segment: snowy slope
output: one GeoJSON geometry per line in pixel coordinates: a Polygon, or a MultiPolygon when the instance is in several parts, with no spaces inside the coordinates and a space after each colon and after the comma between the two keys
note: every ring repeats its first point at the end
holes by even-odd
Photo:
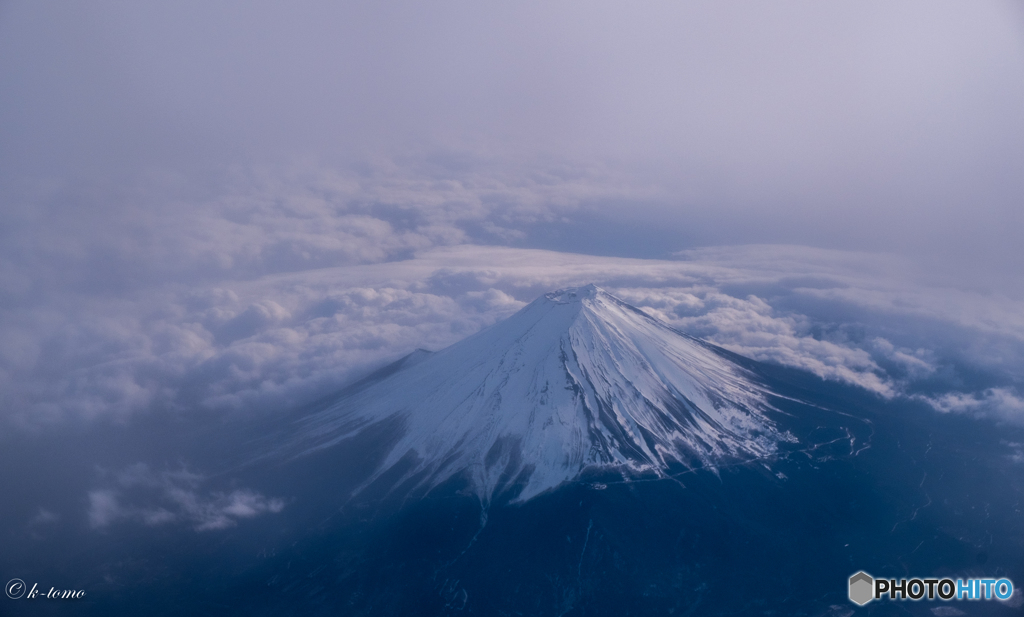
{"type": "Polygon", "coordinates": [[[305,452],[332,446],[383,419],[399,420],[404,429],[375,478],[404,458],[415,462],[405,476],[432,487],[465,470],[480,497],[487,500],[513,480],[525,486],[517,499],[525,500],[578,476],[586,466],[613,465],[628,471],[662,473],[672,461],[689,464],[695,459],[712,466],[724,459],[759,457],[772,453],[781,435],[765,415],[764,391],[746,371],[697,340],[681,334],[593,285],[548,293],[509,318],[446,349],[413,362],[380,381],[345,396],[326,409],[305,420],[287,450],[305,452]]]}

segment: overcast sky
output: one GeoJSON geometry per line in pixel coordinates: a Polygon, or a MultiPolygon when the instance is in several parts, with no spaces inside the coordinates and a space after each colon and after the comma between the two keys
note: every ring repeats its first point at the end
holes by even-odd
{"type": "Polygon", "coordinates": [[[645,200],[595,196],[586,204],[616,217],[667,220],[685,244],[776,242],[933,253],[992,267],[1024,265],[1015,246],[1024,208],[1024,9],[1019,2],[651,2],[520,2],[503,4],[468,2],[32,2],[0,4],[0,155],[5,176],[47,178],[119,178],[146,170],[185,172],[193,184],[224,165],[311,164],[350,168],[383,158],[409,168],[429,163],[436,177],[457,176],[468,166],[525,173],[613,169],[619,180],[649,192],[645,200]]]}
{"type": "Polygon", "coordinates": [[[1004,416],[1016,409],[1024,335],[1019,325],[1024,263],[1024,5],[1018,2],[407,2],[63,2],[0,0],[0,292],[3,344],[0,360],[4,415],[17,418],[120,414],[157,405],[228,405],[258,399],[281,404],[324,392],[363,369],[420,346],[443,346],[509,313],[549,285],[596,282],[612,286],[672,322],[749,355],[799,366],[891,396],[907,390],[953,409],[993,403],[1004,416]],[[688,261],[660,279],[646,274],[669,266],[629,258],[688,261]],[[606,256],[580,271],[566,252],[606,256]],[[476,255],[472,268],[449,261],[457,246],[476,255]],[[898,313],[920,327],[901,330],[887,320],[898,313]],[[513,274],[493,275],[510,260],[523,265],[513,274]],[[747,244],[810,247],[724,249],[747,244]]]}

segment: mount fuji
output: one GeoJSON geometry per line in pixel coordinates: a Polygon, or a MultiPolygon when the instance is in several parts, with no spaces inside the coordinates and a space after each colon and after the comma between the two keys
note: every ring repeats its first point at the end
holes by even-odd
{"type": "Polygon", "coordinates": [[[19,503],[63,504],[60,512],[81,512],[84,502],[109,519],[101,527],[71,520],[62,534],[47,535],[40,510],[30,524],[0,508],[4,540],[0,569],[26,582],[81,587],[89,596],[74,605],[9,600],[0,612],[16,615],[423,615],[456,616],[790,615],[849,617],[855,611],[876,615],[1016,615],[1024,602],[1018,594],[1006,602],[876,601],[857,609],[847,597],[849,577],[862,569],[875,577],[1001,578],[1024,582],[1021,453],[1024,428],[936,412],[920,400],[882,397],[790,368],[755,362],[684,334],[592,285],[545,294],[505,320],[438,352],[417,351],[314,404],[264,417],[155,416],[93,435],[75,433],[45,449],[8,440],[0,460],[15,448],[79,454],[32,461],[51,470],[45,487],[23,482],[25,467],[7,466],[0,488],[19,503]],[[64,464],[65,460],[91,460],[107,462],[105,471],[64,464]]]}
{"type": "Polygon", "coordinates": [[[779,441],[794,441],[767,417],[766,389],[751,372],[734,362],[718,348],[681,333],[594,285],[546,293],[511,317],[437,353],[418,352],[387,377],[345,393],[325,409],[304,419],[279,452],[308,454],[369,433],[373,426],[388,425],[387,454],[369,479],[370,483],[391,471],[393,484],[415,488],[434,488],[456,475],[465,474],[476,494],[486,501],[504,491],[511,491],[516,501],[524,501],[576,478],[588,467],[614,468],[629,477],[647,474],[662,477],[674,466],[713,467],[720,462],[764,458],[773,454],[779,441]]]}

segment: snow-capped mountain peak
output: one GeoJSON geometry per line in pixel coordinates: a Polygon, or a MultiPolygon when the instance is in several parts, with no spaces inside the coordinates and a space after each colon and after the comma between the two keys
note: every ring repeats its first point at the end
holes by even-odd
{"type": "Polygon", "coordinates": [[[306,452],[333,446],[359,435],[369,426],[388,420],[401,427],[374,478],[402,462],[403,480],[431,487],[464,472],[483,500],[515,485],[522,501],[574,479],[589,466],[616,466],[628,472],[663,474],[672,464],[691,465],[694,460],[711,467],[725,459],[762,457],[772,453],[778,440],[785,438],[766,415],[765,391],[748,372],[705,343],[681,333],[593,285],[547,293],[507,319],[445,349],[412,362],[383,379],[349,393],[324,410],[306,419],[288,449],[306,452]]]}
{"type": "Polygon", "coordinates": [[[612,297],[594,284],[589,284],[581,287],[568,288],[551,292],[543,296],[550,301],[560,303],[568,303],[581,302],[588,299],[593,299],[602,294],[612,297]]]}

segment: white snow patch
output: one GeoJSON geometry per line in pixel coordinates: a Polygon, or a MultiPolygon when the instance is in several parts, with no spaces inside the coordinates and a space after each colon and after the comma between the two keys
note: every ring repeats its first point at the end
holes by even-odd
{"type": "Polygon", "coordinates": [[[339,402],[307,420],[291,448],[306,452],[334,445],[372,423],[399,415],[407,428],[375,477],[414,452],[417,461],[405,478],[421,474],[431,487],[467,470],[477,493],[486,500],[516,480],[525,486],[517,499],[526,500],[574,478],[588,466],[611,465],[662,474],[671,463],[712,465],[726,457],[764,457],[774,452],[778,440],[793,438],[779,432],[763,413],[768,407],[763,390],[747,371],[698,340],[683,334],[592,285],[548,293],[504,321],[441,351],[423,361],[339,402]]]}

